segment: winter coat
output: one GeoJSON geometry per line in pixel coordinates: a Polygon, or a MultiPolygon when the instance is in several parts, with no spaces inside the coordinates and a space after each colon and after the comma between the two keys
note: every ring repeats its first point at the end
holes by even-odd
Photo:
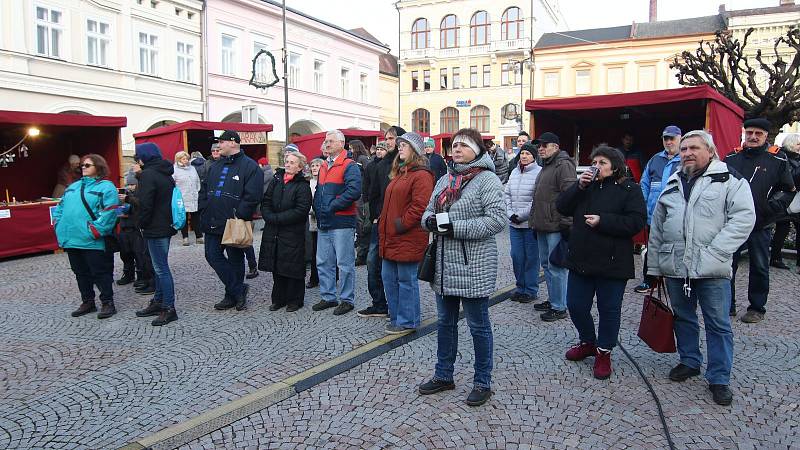
{"type": "Polygon", "coordinates": [[[254,214],[262,197],[263,189],[263,173],[255,162],[241,151],[233,155],[222,157],[210,166],[206,182],[206,186],[208,203],[201,220],[201,224],[205,232],[218,235],[223,235],[227,219],[236,217],[248,221],[252,220],[254,214]]]}
{"type": "Polygon", "coordinates": [[[783,191],[788,192],[794,190],[794,183],[792,178],[790,166],[785,156],[780,154],[773,154],[767,151],[767,144],[757,148],[747,148],[735,153],[729,154],[724,161],[749,182],[751,192],[753,196],[756,213],[755,229],[760,230],[774,223],[776,216],[783,215],[790,202],[791,198],[784,202],[775,202],[771,201],[778,192],[783,191]]]}
{"type": "Polygon", "coordinates": [[[542,160],[542,167],[535,184],[532,212],[529,221],[530,228],[538,232],[554,233],[570,228],[572,221],[572,217],[565,217],[556,210],[556,201],[559,195],[577,181],[575,161],[565,152],[561,151],[551,157],[542,160]]]}
{"type": "Polygon", "coordinates": [[[495,172],[502,183],[506,183],[508,181],[510,168],[508,159],[505,151],[498,147],[498,150],[493,153],[489,152],[492,157],[493,162],[495,166],[495,172]]]}
{"type": "Polygon", "coordinates": [[[273,180],[275,172],[272,167],[268,163],[266,165],[260,168],[263,173],[264,180],[263,185],[263,190],[262,195],[266,192],[270,184],[273,180]]]}
{"type": "Polygon", "coordinates": [[[112,234],[117,221],[116,208],[118,204],[118,196],[116,186],[110,181],[87,177],[83,177],[68,186],[53,213],[54,228],[58,243],[60,248],[67,248],[93,250],[105,250],[104,237],[112,234]],[[97,220],[92,220],[82,201],[81,192],[83,186],[85,199],[97,220]]]}
{"type": "Polygon", "coordinates": [[[372,186],[377,183],[377,177],[378,169],[383,158],[375,157],[365,168],[363,175],[362,194],[362,200],[369,203],[370,221],[373,221],[379,218],[382,205],[382,198],[377,193],[373,193],[372,186]]]}
{"type": "Polygon", "coordinates": [[[266,271],[286,277],[297,279],[305,279],[305,227],[312,201],[312,196],[308,181],[304,177],[302,172],[295,175],[288,183],[284,183],[285,170],[281,168],[276,171],[261,203],[261,212],[265,223],[262,235],[258,266],[259,270],[266,271]]]}
{"type": "Polygon", "coordinates": [[[663,185],[668,179],[680,166],[680,153],[670,157],[665,149],[652,157],[648,162],[644,169],[640,183],[641,190],[646,201],[647,207],[647,219],[649,224],[657,201],[662,191],[663,185]]]}
{"type": "MultiPolygon", "coordinates": [[[[453,236],[437,236],[435,277],[430,287],[438,294],[472,298],[488,297],[495,289],[497,276],[498,254],[495,236],[504,229],[507,223],[502,184],[494,172],[494,166],[490,155],[485,154],[467,164],[454,164],[447,169],[450,175],[456,175],[472,167],[480,167],[487,169],[478,174],[463,187],[460,197],[449,209],[450,220],[453,225],[453,236]]],[[[436,204],[438,196],[448,185],[450,176],[445,176],[438,180],[422,219],[423,228],[427,229],[425,223],[427,218],[438,213],[436,204]]]]}
{"type": "Polygon", "coordinates": [[[381,258],[399,262],[416,262],[421,261],[429,241],[429,233],[420,226],[420,221],[430,198],[434,183],[434,175],[428,168],[419,166],[408,169],[403,167],[396,177],[391,180],[384,196],[384,203],[379,222],[379,249],[381,258]]]}
{"type": "Polygon", "coordinates": [[[429,163],[429,167],[433,173],[436,181],[443,176],[447,174],[447,166],[444,159],[440,154],[434,152],[426,155],[429,163]]]}
{"type": "Polygon", "coordinates": [[[172,177],[174,168],[173,164],[166,160],[160,159],[153,159],[144,164],[138,178],[137,195],[139,206],[137,227],[141,230],[144,238],[159,238],[170,237],[177,232],[172,226],[172,194],[175,183],[172,177]]]}
{"type": "Polygon", "coordinates": [[[198,175],[200,182],[200,189],[198,192],[198,211],[203,211],[207,204],[207,197],[206,182],[209,165],[205,159],[201,157],[191,159],[190,163],[195,169],[198,175]]]}
{"type": "Polygon", "coordinates": [[[357,164],[352,160],[346,157],[346,153],[342,151],[329,169],[327,163],[322,165],[319,173],[317,186],[313,201],[314,212],[317,219],[317,225],[320,230],[355,228],[357,211],[356,202],[361,195],[361,174],[357,164]]]}
{"type": "Polygon", "coordinates": [[[653,215],[648,245],[647,271],[649,275],[677,278],[732,278],[732,256],[748,238],[756,222],[755,209],[749,185],[746,180],[731,172],[726,164],[713,159],[705,172],[696,180],[687,200],[681,172],[677,172],[669,178],[657,203],[653,215]]]}
{"type": "Polygon", "coordinates": [[[384,158],[376,160],[375,167],[371,169],[372,171],[369,183],[369,190],[367,199],[370,204],[370,216],[371,220],[379,218],[383,207],[385,191],[390,181],[389,177],[393,163],[398,153],[397,148],[393,151],[386,154],[384,158]]]}
{"type": "MultiPolygon", "coordinates": [[[[309,232],[317,232],[318,230],[317,221],[312,208],[309,212],[309,232]]],[[[313,199],[315,195],[316,191],[317,184],[317,180],[312,177],[309,181],[312,197],[312,205],[313,203],[313,199]]]]}
{"type": "Polygon", "coordinates": [[[586,215],[598,215],[600,219],[596,227],[589,226],[585,220],[574,220],[571,228],[568,246],[567,268],[582,275],[616,279],[630,279],[635,277],[632,237],[644,228],[646,221],[646,207],[641,190],[638,185],[628,178],[620,182],[607,178],[601,181],[592,182],[584,189],[580,189],[578,182],[558,196],[557,209],[562,215],[582,218],[586,215]]]}
{"type": "Polygon", "coordinates": [[[187,212],[198,212],[199,189],[201,185],[199,176],[194,166],[190,164],[187,166],[181,166],[175,163],[174,168],[174,172],[172,176],[182,196],[185,208],[187,212]]]}
{"type": "Polygon", "coordinates": [[[504,196],[506,208],[506,215],[509,219],[512,215],[517,215],[518,219],[523,223],[517,224],[510,222],[510,225],[515,228],[524,229],[530,228],[528,222],[533,200],[534,187],[541,169],[534,161],[526,166],[521,172],[519,166],[515,167],[511,173],[504,189],[504,196]]]}

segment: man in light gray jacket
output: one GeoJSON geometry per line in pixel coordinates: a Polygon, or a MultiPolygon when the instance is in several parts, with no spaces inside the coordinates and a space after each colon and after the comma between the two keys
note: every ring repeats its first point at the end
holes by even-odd
{"type": "Polygon", "coordinates": [[[707,343],[708,362],[706,376],[715,403],[728,406],[732,400],[732,394],[728,386],[733,359],[733,336],[728,313],[731,301],[732,258],[734,253],[747,239],[755,223],[755,208],[748,183],[718,159],[711,135],[704,131],[691,131],[683,136],[680,145],[681,168],[667,180],[654,210],[648,247],[647,274],[664,278],[675,317],[674,328],[681,362],[669,372],[671,381],[682,381],[699,374],[703,359],[699,346],[699,327],[696,309],[698,302],[704,317],[707,343]]]}

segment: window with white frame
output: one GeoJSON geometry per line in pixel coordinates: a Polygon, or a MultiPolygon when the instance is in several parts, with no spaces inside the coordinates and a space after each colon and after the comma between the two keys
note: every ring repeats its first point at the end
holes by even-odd
{"type": "Polygon", "coordinates": [[[158,57],[158,36],[143,32],[139,32],[139,55],[140,73],[151,75],[158,75],[158,67],[157,63],[158,57]]]}
{"type": "Polygon", "coordinates": [[[501,63],[501,85],[505,86],[506,85],[510,84],[510,75],[512,68],[510,63],[501,63]]]}
{"type": "Polygon", "coordinates": [[[177,42],[177,80],[182,81],[191,82],[193,77],[194,65],[194,45],[192,44],[181,42],[177,42]]]}
{"type": "MultiPolygon", "coordinates": [[[[268,77],[269,69],[267,62],[267,58],[259,58],[256,62],[254,67],[255,71],[255,76],[256,80],[263,82],[267,82],[268,77]]],[[[267,45],[259,42],[253,42],[253,59],[261,51],[267,49],[267,45]]]]}
{"type": "Polygon", "coordinates": [[[288,57],[289,61],[288,70],[288,86],[291,88],[296,88],[300,85],[301,67],[301,57],[299,54],[290,52],[288,57]]]}
{"type": "Polygon", "coordinates": [[[575,70],[575,91],[576,95],[583,95],[591,93],[591,72],[587,68],[582,70],[575,70]]]}
{"type": "Polygon", "coordinates": [[[365,73],[360,73],[360,96],[361,102],[368,102],[368,75],[365,73]]]}
{"type": "Polygon", "coordinates": [[[621,67],[612,67],[607,69],[607,93],[619,93],[623,92],[624,86],[624,69],[621,67]]]}
{"type": "Polygon", "coordinates": [[[558,96],[560,88],[560,76],[559,72],[546,72],[544,75],[544,96],[558,96]]]}
{"type": "Polygon", "coordinates": [[[63,16],[61,11],[44,7],[36,6],[36,37],[37,53],[41,55],[57,58],[61,58],[61,43],[63,30],[62,28],[63,16]]]}
{"type": "Polygon", "coordinates": [[[342,98],[348,98],[350,89],[350,70],[347,68],[341,68],[340,75],[340,94],[342,98]]]}
{"type": "Polygon", "coordinates": [[[110,24],[101,21],[92,19],[87,19],[87,62],[89,65],[108,66],[108,50],[110,47],[110,24]]]}
{"type": "Polygon", "coordinates": [[[315,93],[324,93],[324,71],[325,65],[324,61],[318,60],[314,60],[314,84],[313,88],[315,93]]]}
{"type": "Polygon", "coordinates": [[[235,75],[235,51],[236,39],[235,37],[223,34],[221,37],[221,73],[225,75],[235,75]]]}
{"type": "Polygon", "coordinates": [[[642,91],[651,90],[655,90],[656,73],[655,66],[651,65],[646,66],[640,66],[638,70],[639,79],[638,80],[638,90],[642,91]]]}

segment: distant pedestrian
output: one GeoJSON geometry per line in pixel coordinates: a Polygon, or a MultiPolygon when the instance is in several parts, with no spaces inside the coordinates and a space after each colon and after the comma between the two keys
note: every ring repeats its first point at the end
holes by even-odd
{"type": "MultiPolygon", "coordinates": [[[[796,260],[798,273],[800,273],[800,217],[793,215],[792,217],[778,221],[776,225],[770,248],[771,248],[770,265],[777,268],[784,269],[789,269],[789,266],[784,263],[782,256],[782,251],[784,243],[790,232],[790,225],[794,224],[795,234],[795,244],[794,248],[797,255],[796,260]]],[[[789,164],[795,186],[800,188],[800,134],[794,133],[786,136],[782,143],[782,150],[789,164]]]]}
{"type": "MultiPolygon", "coordinates": [[[[369,246],[372,224],[369,218],[369,203],[360,197],[357,202],[357,211],[358,209],[356,232],[356,266],[361,266],[366,264],[369,246]]],[[[362,176],[362,184],[366,167],[370,161],[369,153],[361,140],[356,139],[349,141],[348,145],[350,156],[358,165],[362,176]]]]}
{"type": "Polygon", "coordinates": [[[181,193],[187,214],[185,226],[181,229],[182,243],[185,246],[191,245],[188,239],[190,225],[195,233],[196,239],[202,239],[202,230],[197,229],[198,205],[200,186],[200,178],[194,166],[190,164],[188,153],[181,151],[175,154],[174,172],[172,175],[176,185],[181,193]]]}
{"type": "MultiPolygon", "coordinates": [[[[308,289],[319,286],[319,275],[316,262],[318,235],[317,219],[312,208],[309,212],[309,233],[311,241],[310,275],[305,287],[308,289]]],[[[309,164],[311,176],[309,180],[310,188],[312,196],[312,203],[316,191],[320,169],[325,162],[322,158],[314,158],[309,164]]]]}
{"type": "Polygon", "coordinates": [[[196,244],[204,244],[204,240],[202,236],[203,225],[202,224],[202,216],[207,203],[206,181],[208,169],[207,161],[200,152],[194,151],[191,156],[190,164],[196,169],[200,182],[200,189],[198,192],[198,208],[197,212],[192,218],[192,225],[196,233],[199,231],[201,233],[200,237],[196,237],[196,244]]]}
{"type": "Polygon", "coordinates": [[[436,180],[447,174],[447,166],[442,156],[435,151],[435,141],[429,137],[424,140],[426,156],[428,160],[428,166],[434,175],[436,180]]]}
{"type": "Polygon", "coordinates": [[[492,158],[495,168],[495,173],[504,185],[508,180],[510,168],[509,167],[509,162],[507,156],[500,146],[493,142],[491,142],[489,148],[487,148],[489,154],[492,158]]]}

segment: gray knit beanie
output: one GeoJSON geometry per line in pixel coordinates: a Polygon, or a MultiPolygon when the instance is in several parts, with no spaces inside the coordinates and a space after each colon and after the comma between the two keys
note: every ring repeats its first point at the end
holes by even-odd
{"type": "Polygon", "coordinates": [[[424,142],[422,137],[418,134],[414,132],[407,132],[401,136],[397,137],[397,142],[404,141],[410,145],[418,155],[422,156],[425,154],[424,149],[424,142]]]}

